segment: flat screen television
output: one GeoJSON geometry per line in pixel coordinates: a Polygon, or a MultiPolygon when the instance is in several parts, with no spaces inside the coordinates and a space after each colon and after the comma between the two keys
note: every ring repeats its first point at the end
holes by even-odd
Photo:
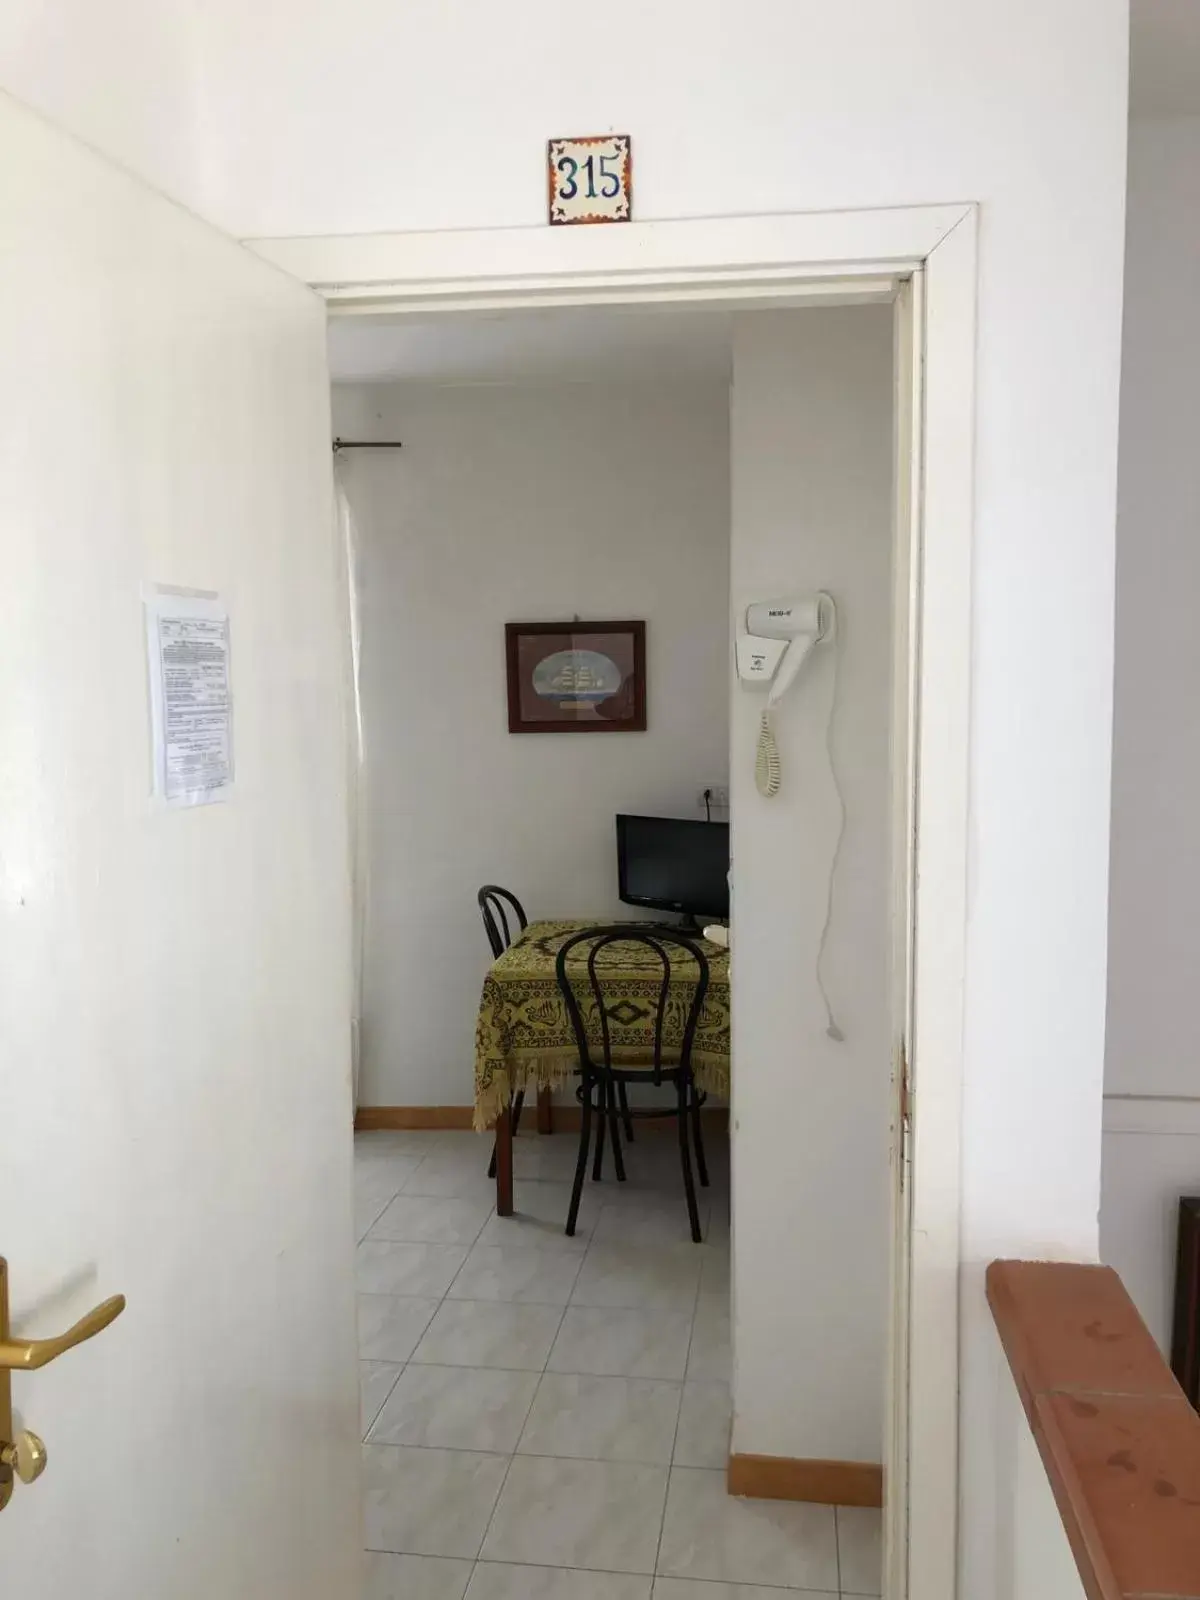
{"type": "Polygon", "coordinates": [[[616,818],[620,899],[626,904],[681,913],[696,918],[725,919],[729,914],[729,874],[730,855],[728,823],[618,814],[616,818]]]}

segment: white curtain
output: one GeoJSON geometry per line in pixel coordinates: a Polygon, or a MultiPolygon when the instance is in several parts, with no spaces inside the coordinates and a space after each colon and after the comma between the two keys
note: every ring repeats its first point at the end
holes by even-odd
{"type": "Polygon", "coordinates": [[[358,529],[347,487],[348,463],[339,455],[335,457],[335,494],[348,646],[343,655],[347,677],[346,700],[350,710],[347,732],[347,786],[349,813],[349,869],[352,898],[352,950],[353,972],[351,1040],[354,1107],[358,1110],[362,1047],[363,962],[367,913],[368,876],[366,862],[367,841],[364,770],[365,750],[360,685],[360,635],[358,573],[358,529]]]}

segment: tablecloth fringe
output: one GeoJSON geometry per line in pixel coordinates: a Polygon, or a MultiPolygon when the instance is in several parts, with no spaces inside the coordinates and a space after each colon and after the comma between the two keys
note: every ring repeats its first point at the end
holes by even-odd
{"type": "MultiPolygon", "coordinates": [[[[487,1088],[476,1099],[473,1124],[475,1131],[484,1132],[493,1127],[501,1112],[518,1090],[533,1092],[543,1089],[557,1089],[578,1075],[578,1057],[574,1052],[567,1054],[547,1052],[536,1061],[514,1071],[508,1068],[495,1072],[487,1088]]],[[[730,1092],[730,1073],[727,1059],[698,1053],[693,1057],[693,1069],[698,1087],[705,1092],[727,1100],[730,1092]]],[[[625,1064],[617,1052],[617,1064],[645,1071],[648,1077],[651,1069],[635,1057],[625,1064]]]]}

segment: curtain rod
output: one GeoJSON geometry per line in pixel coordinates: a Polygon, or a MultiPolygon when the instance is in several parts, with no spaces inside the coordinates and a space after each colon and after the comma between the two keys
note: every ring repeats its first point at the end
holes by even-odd
{"type": "Polygon", "coordinates": [[[402,441],[369,441],[351,440],[335,437],[332,443],[332,449],[335,454],[343,450],[352,449],[381,449],[402,448],[402,441]]]}

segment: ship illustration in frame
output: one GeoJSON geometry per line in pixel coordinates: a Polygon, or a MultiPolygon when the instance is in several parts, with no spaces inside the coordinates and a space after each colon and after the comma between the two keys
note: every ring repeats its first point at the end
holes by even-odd
{"type": "Polygon", "coordinates": [[[645,622],[577,621],[562,623],[510,623],[506,625],[509,732],[599,732],[644,731],[646,721],[645,622]]]}

